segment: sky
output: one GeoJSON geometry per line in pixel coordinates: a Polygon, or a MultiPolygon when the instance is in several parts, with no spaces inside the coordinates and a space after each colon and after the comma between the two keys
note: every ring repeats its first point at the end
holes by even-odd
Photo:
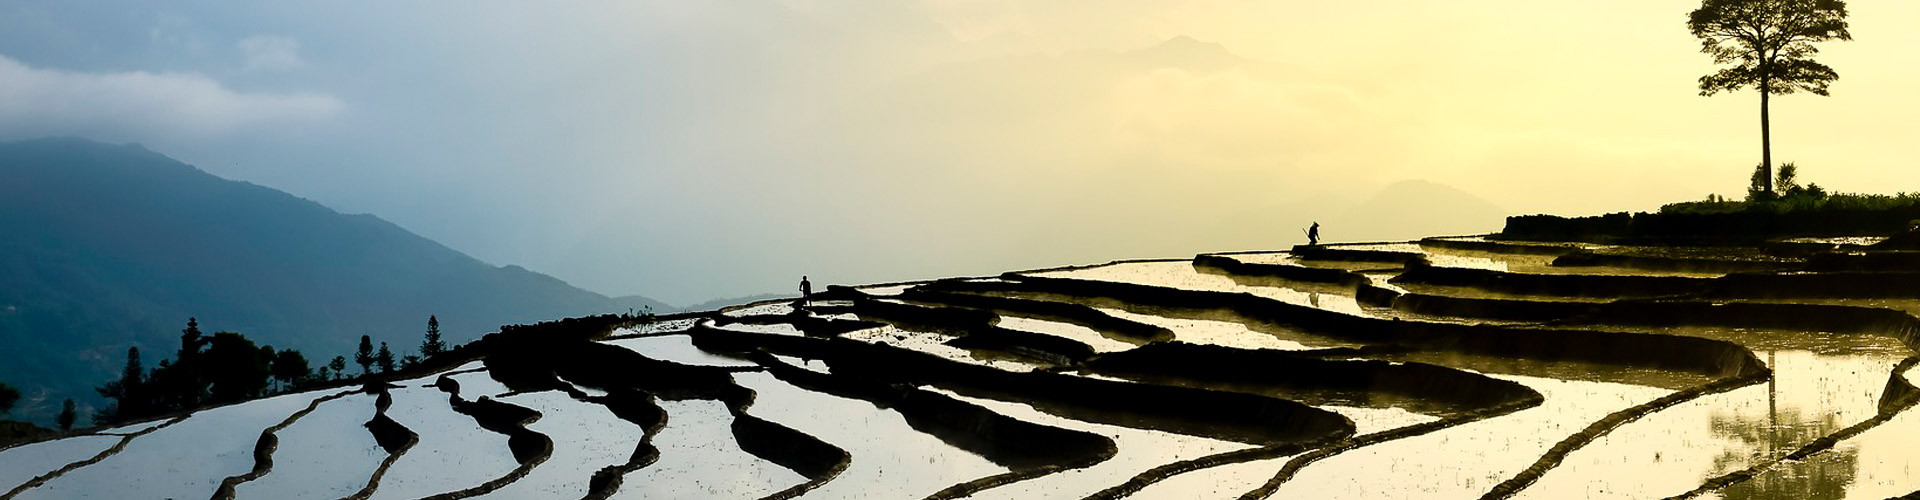
{"type": "MultiPolygon", "coordinates": [[[[1582,214],[1657,209],[1662,203],[1741,193],[1758,156],[1757,93],[1698,96],[1694,81],[1714,68],[1684,27],[1691,2],[1136,0],[642,0],[551,3],[479,1],[0,1],[0,140],[69,135],[142,145],[224,177],[275,187],[349,213],[371,213],[490,263],[521,265],[608,295],[642,294],[675,304],[793,289],[802,274],[818,283],[869,283],[1302,243],[1298,229],[1318,219],[1332,241],[1498,229],[1500,214],[1582,214]],[[1441,221],[1427,230],[1389,227],[1381,198],[1396,198],[1441,221]]],[[[1920,135],[1920,65],[1910,64],[1920,43],[1920,2],[1857,0],[1849,3],[1853,41],[1825,43],[1819,58],[1841,74],[1829,97],[1790,95],[1772,100],[1774,158],[1799,163],[1801,181],[1853,192],[1920,191],[1910,143],[1920,135]]]]}

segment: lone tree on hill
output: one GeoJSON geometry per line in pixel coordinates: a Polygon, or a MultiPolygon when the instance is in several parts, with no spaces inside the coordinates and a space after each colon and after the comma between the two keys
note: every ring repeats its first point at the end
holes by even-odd
{"type": "Polygon", "coordinates": [[[1712,56],[1716,64],[1735,64],[1698,79],[1702,96],[1749,87],[1759,89],[1761,100],[1762,162],[1754,177],[1760,192],[1773,192],[1770,148],[1769,95],[1784,95],[1803,90],[1822,96],[1828,95],[1828,85],[1839,77],[1833,69],[1811,59],[1818,51],[1813,43],[1834,40],[1852,40],[1847,28],[1845,2],[1841,0],[1703,0],[1702,5],[1689,14],[1688,27],[1691,33],[1702,41],[1701,51],[1712,56]]]}
{"type": "Polygon", "coordinates": [[[362,369],[362,376],[367,375],[375,361],[373,349],[369,335],[363,335],[360,340],[358,348],[355,354],[355,363],[359,365],[362,369]]]}

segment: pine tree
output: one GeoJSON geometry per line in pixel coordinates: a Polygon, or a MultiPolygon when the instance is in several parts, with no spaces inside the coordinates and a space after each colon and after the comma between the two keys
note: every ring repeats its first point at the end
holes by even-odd
{"type": "Polygon", "coordinates": [[[11,408],[15,405],[20,395],[17,389],[0,382],[0,413],[5,413],[10,412],[11,408]]]}
{"type": "Polygon", "coordinates": [[[331,369],[335,376],[344,376],[344,371],[346,367],[346,361],[344,356],[336,356],[333,360],[328,363],[326,367],[331,369]]]}
{"type": "Polygon", "coordinates": [[[386,342],[381,342],[379,350],[375,356],[375,360],[381,373],[387,373],[395,370],[395,359],[386,342]]]}
{"type": "Polygon", "coordinates": [[[429,359],[445,351],[447,345],[441,338],[438,321],[436,316],[430,315],[424,340],[420,348],[421,357],[429,359]]]}
{"type": "Polygon", "coordinates": [[[371,372],[371,368],[375,361],[371,340],[369,335],[363,335],[360,341],[358,349],[355,355],[355,363],[359,365],[362,369],[362,375],[364,376],[371,372]]]}
{"type": "Polygon", "coordinates": [[[126,361],[121,378],[113,381],[95,389],[99,394],[115,401],[97,412],[94,417],[95,422],[116,422],[143,415],[148,412],[147,400],[149,396],[146,390],[139,350],[137,347],[129,347],[126,361]]]}
{"type": "Polygon", "coordinates": [[[63,403],[63,408],[57,417],[57,423],[62,431],[70,431],[77,417],[74,399],[68,398],[63,403]]]}

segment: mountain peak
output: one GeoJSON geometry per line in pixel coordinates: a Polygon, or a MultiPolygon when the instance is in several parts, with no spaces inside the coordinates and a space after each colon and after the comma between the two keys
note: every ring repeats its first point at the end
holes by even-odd
{"type": "Polygon", "coordinates": [[[1196,69],[1201,68],[1219,68],[1241,63],[1243,59],[1220,44],[1202,41],[1187,35],[1177,35],[1153,46],[1128,52],[1128,56],[1158,66],[1196,69]]]}

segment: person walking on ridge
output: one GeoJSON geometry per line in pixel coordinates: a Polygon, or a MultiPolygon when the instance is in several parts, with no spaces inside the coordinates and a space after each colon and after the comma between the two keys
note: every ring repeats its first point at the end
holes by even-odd
{"type": "Polygon", "coordinates": [[[1307,235],[1309,239],[1309,246],[1317,246],[1319,238],[1319,229],[1320,225],[1315,220],[1307,231],[1307,235]]]}
{"type": "Polygon", "coordinates": [[[804,275],[799,285],[799,289],[802,294],[802,298],[801,302],[803,307],[811,307],[811,300],[812,288],[807,276],[804,275]]]}

